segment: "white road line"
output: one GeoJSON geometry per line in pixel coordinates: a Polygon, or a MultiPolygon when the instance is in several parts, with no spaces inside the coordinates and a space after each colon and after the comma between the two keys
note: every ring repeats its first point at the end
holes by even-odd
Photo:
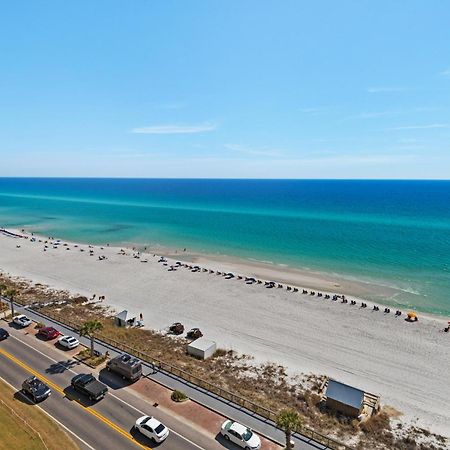
{"type": "MultiPolygon", "coordinates": [[[[20,339],[12,335],[9,336],[35,351],[41,355],[52,361],[56,363],[70,372],[77,374],[74,370],[65,367],[63,364],[44,353],[32,346],[20,339]]],[[[111,396],[129,407],[137,412],[142,415],[147,415],[146,413],[140,410],[134,406],[122,399],[109,392],[108,395],[111,396]]],[[[187,442],[200,450],[207,450],[175,431],[169,428],[171,432],[187,442]]]]}
{"type": "MultiPolygon", "coordinates": [[[[46,411],[40,406],[36,404],[33,405],[38,408],[49,417],[56,423],[72,435],[91,450],[96,450],[95,448],[90,445],[80,437],[74,432],[55,418],[49,413],[46,411]]],[[[23,395],[20,390],[20,389],[14,386],[2,377],[0,375],[0,380],[10,387],[12,389],[18,391],[23,395]]]]}

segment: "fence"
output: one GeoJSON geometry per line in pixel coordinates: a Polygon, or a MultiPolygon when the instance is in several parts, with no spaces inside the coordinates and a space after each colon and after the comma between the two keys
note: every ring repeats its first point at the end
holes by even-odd
{"type": "Polygon", "coordinates": [[[42,437],[38,431],[33,427],[22,417],[12,408],[1,399],[0,398],[0,403],[9,410],[11,414],[15,416],[25,424],[35,435],[28,433],[32,439],[34,439],[36,435],[42,443],[44,447],[48,450],[49,450],[42,437]]]}
{"type": "MultiPolygon", "coordinates": [[[[277,413],[260,405],[257,404],[250,400],[235,394],[196,376],[182,369],[165,362],[146,353],[126,345],[100,333],[96,333],[97,340],[127,353],[155,366],[160,370],[173,375],[183,380],[218,396],[264,418],[274,422],[276,421],[277,413]]],[[[353,450],[352,448],[328,436],[322,434],[306,426],[302,426],[298,431],[302,435],[323,445],[333,450],[353,450]]],[[[60,315],[53,312],[46,311],[43,315],[55,320],[75,330],[79,328],[80,324],[65,318],[60,315]]]]}

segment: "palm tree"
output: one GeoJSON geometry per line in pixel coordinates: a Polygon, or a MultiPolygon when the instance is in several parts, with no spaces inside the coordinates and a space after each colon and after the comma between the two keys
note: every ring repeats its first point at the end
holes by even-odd
{"type": "Polygon", "coordinates": [[[0,296],[2,296],[5,292],[7,288],[7,286],[3,284],[0,284],[0,296]]]}
{"type": "Polygon", "coordinates": [[[94,347],[95,335],[100,331],[103,329],[103,324],[98,320],[89,320],[91,321],[87,321],[80,327],[79,331],[79,335],[82,336],[86,336],[90,338],[90,343],[91,357],[93,357],[94,353],[94,347]]]}
{"type": "Polygon", "coordinates": [[[277,426],[285,432],[286,440],[286,450],[292,450],[291,438],[292,434],[300,428],[302,424],[302,420],[298,412],[292,409],[284,409],[277,415],[276,422],[277,426]]]}
{"type": "Polygon", "coordinates": [[[4,297],[8,298],[10,302],[11,318],[13,318],[15,313],[14,308],[14,298],[17,293],[15,289],[8,287],[4,285],[0,285],[0,294],[4,295],[4,297]]]}

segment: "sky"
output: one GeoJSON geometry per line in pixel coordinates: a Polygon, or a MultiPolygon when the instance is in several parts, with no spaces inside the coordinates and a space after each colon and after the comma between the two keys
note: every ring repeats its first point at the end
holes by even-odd
{"type": "Polygon", "coordinates": [[[229,0],[225,1],[173,0],[79,0],[75,2],[18,0],[3,3],[0,15],[0,176],[243,178],[379,178],[450,179],[450,2],[441,0],[313,1],[229,0]]]}

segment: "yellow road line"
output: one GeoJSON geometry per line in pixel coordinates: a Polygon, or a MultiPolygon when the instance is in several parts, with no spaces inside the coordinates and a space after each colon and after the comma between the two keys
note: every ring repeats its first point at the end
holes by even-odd
{"type": "MultiPolygon", "coordinates": [[[[75,403],[89,413],[97,418],[105,424],[119,433],[126,438],[131,441],[136,445],[144,449],[148,450],[152,450],[151,448],[143,445],[136,441],[130,433],[121,428],[116,424],[112,422],[107,418],[98,412],[91,408],[83,405],[76,401],[75,403]]],[[[23,362],[8,352],[1,348],[0,349],[0,354],[1,354],[25,370],[38,378],[46,383],[50,387],[65,397],[66,395],[63,389],[47,378],[39,373],[23,362]]]]}

